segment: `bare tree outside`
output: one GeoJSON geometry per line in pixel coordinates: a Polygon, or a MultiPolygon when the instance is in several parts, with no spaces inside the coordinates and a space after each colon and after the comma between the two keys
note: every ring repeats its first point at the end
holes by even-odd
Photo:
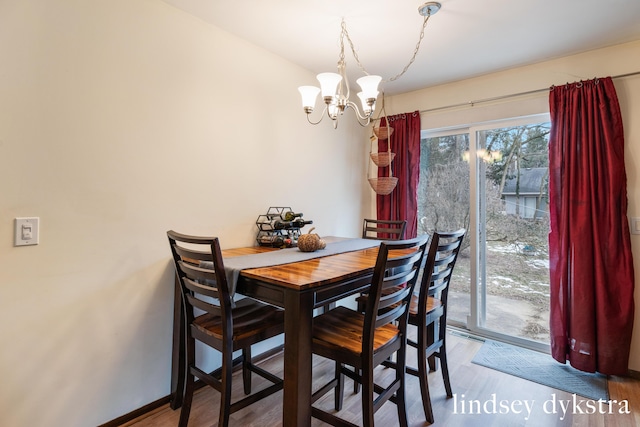
{"type": "MultiPolygon", "coordinates": [[[[429,138],[422,141],[421,154],[421,168],[418,200],[419,234],[430,234],[434,231],[450,231],[461,228],[469,229],[470,214],[469,205],[470,191],[469,164],[463,160],[463,154],[469,150],[469,139],[467,133],[449,136],[434,138],[429,138]]],[[[468,247],[468,237],[467,242],[463,247],[468,247]]]]}
{"type": "MultiPolygon", "coordinates": [[[[466,133],[423,139],[421,143],[421,165],[418,195],[418,234],[430,234],[436,231],[450,231],[462,228],[469,230],[470,214],[470,187],[469,164],[463,160],[464,154],[469,152],[469,137],[466,133]]],[[[470,306],[470,265],[469,234],[468,231],[461,248],[450,286],[448,320],[457,323],[466,324],[470,306]]]]}
{"type": "MultiPolygon", "coordinates": [[[[501,128],[478,132],[481,179],[476,181],[483,187],[483,196],[479,203],[482,208],[484,224],[478,228],[485,246],[480,251],[486,274],[476,289],[486,296],[486,310],[483,327],[512,335],[548,343],[548,299],[549,295],[548,244],[549,219],[547,206],[548,198],[548,145],[549,123],[501,128]]],[[[418,200],[419,234],[453,230],[463,227],[469,230],[470,213],[469,134],[458,134],[422,139],[421,170],[418,200]]],[[[468,233],[456,269],[451,291],[453,301],[461,306],[453,307],[450,318],[464,323],[469,312],[470,272],[470,237],[468,233]]]]}

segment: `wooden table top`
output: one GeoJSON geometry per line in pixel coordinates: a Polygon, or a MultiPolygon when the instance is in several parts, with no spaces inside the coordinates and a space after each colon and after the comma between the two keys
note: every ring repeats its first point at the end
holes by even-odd
{"type": "MultiPolygon", "coordinates": [[[[301,290],[320,286],[358,276],[365,272],[373,272],[379,248],[372,248],[338,254],[280,265],[241,270],[240,276],[246,277],[281,286],[301,290]]],[[[274,249],[265,247],[252,247],[248,248],[242,248],[223,250],[223,256],[238,256],[263,252],[274,249]]]]}
{"type": "Polygon", "coordinates": [[[245,247],[228,249],[224,249],[220,252],[222,252],[223,257],[229,257],[246,255],[262,253],[272,251],[276,251],[280,249],[278,248],[269,247],[263,246],[253,246],[251,247],[245,247]]]}

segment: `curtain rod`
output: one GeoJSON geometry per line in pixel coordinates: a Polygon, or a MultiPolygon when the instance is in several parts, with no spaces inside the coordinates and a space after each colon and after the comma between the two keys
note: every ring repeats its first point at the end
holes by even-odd
{"type": "MultiPolygon", "coordinates": [[[[486,98],[474,101],[471,101],[439,107],[428,109],[418,111],[422,113],[437,111],[452,108],[467,106],[473,106],[476,104],[495,101],[499,100],[506,99],[548,91],[549,91],[549,88],[540,89],[499,96],[490,98],[486,98]]],[[[612,79],[622,78],[636,75],[640,74],[640,70],[636,72],[634,72],[613,76],[612,75],[612,79]]]]}

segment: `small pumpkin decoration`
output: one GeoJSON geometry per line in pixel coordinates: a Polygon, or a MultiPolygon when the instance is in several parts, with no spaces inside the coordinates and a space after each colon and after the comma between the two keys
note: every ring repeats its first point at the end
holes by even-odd
{"type": "Polygon", "coordinates": [[[314,252],[320,248],[320,237],[316,234],[311,232],[316,228],[311,228],[307,234],[303,234],[298,237],[298,247],[300,251],[305,252],[314,252]]]}
{"type": "Polygon", "coordinates": [[[324,239],[320,238],[318,244],[318,249],[321,250],[326,248],[326,241],[325,243],[324,239]]]}

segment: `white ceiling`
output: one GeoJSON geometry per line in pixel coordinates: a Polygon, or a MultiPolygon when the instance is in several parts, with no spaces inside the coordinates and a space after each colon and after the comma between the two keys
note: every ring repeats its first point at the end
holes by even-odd
{"type": "MultiPolygon", "coordinates": [[[[386,94],[400,93],[617,44],[640,39],[640,0],[441,0],[442,8],[429,20],[418,56],[407,72],[396,81],[382,83],[386,94]]],[[[384,82],[401,72],[411,58],[418,40],[423,21],[417,10],[425,1],[418,0],[162,0],[167,3],[281,56],[313,72],[335,71],[339,53],[340,24],[343,16],[361,62],[369,73],[381,75],[384,82]]],[[[346,43],[345,54],[350,80],[362,75],[346,43]]],[[[317,84],[314,80],[295,84],[317,84]]],[[[259,72],[259,63],[254,71],[259,72]]]]}

